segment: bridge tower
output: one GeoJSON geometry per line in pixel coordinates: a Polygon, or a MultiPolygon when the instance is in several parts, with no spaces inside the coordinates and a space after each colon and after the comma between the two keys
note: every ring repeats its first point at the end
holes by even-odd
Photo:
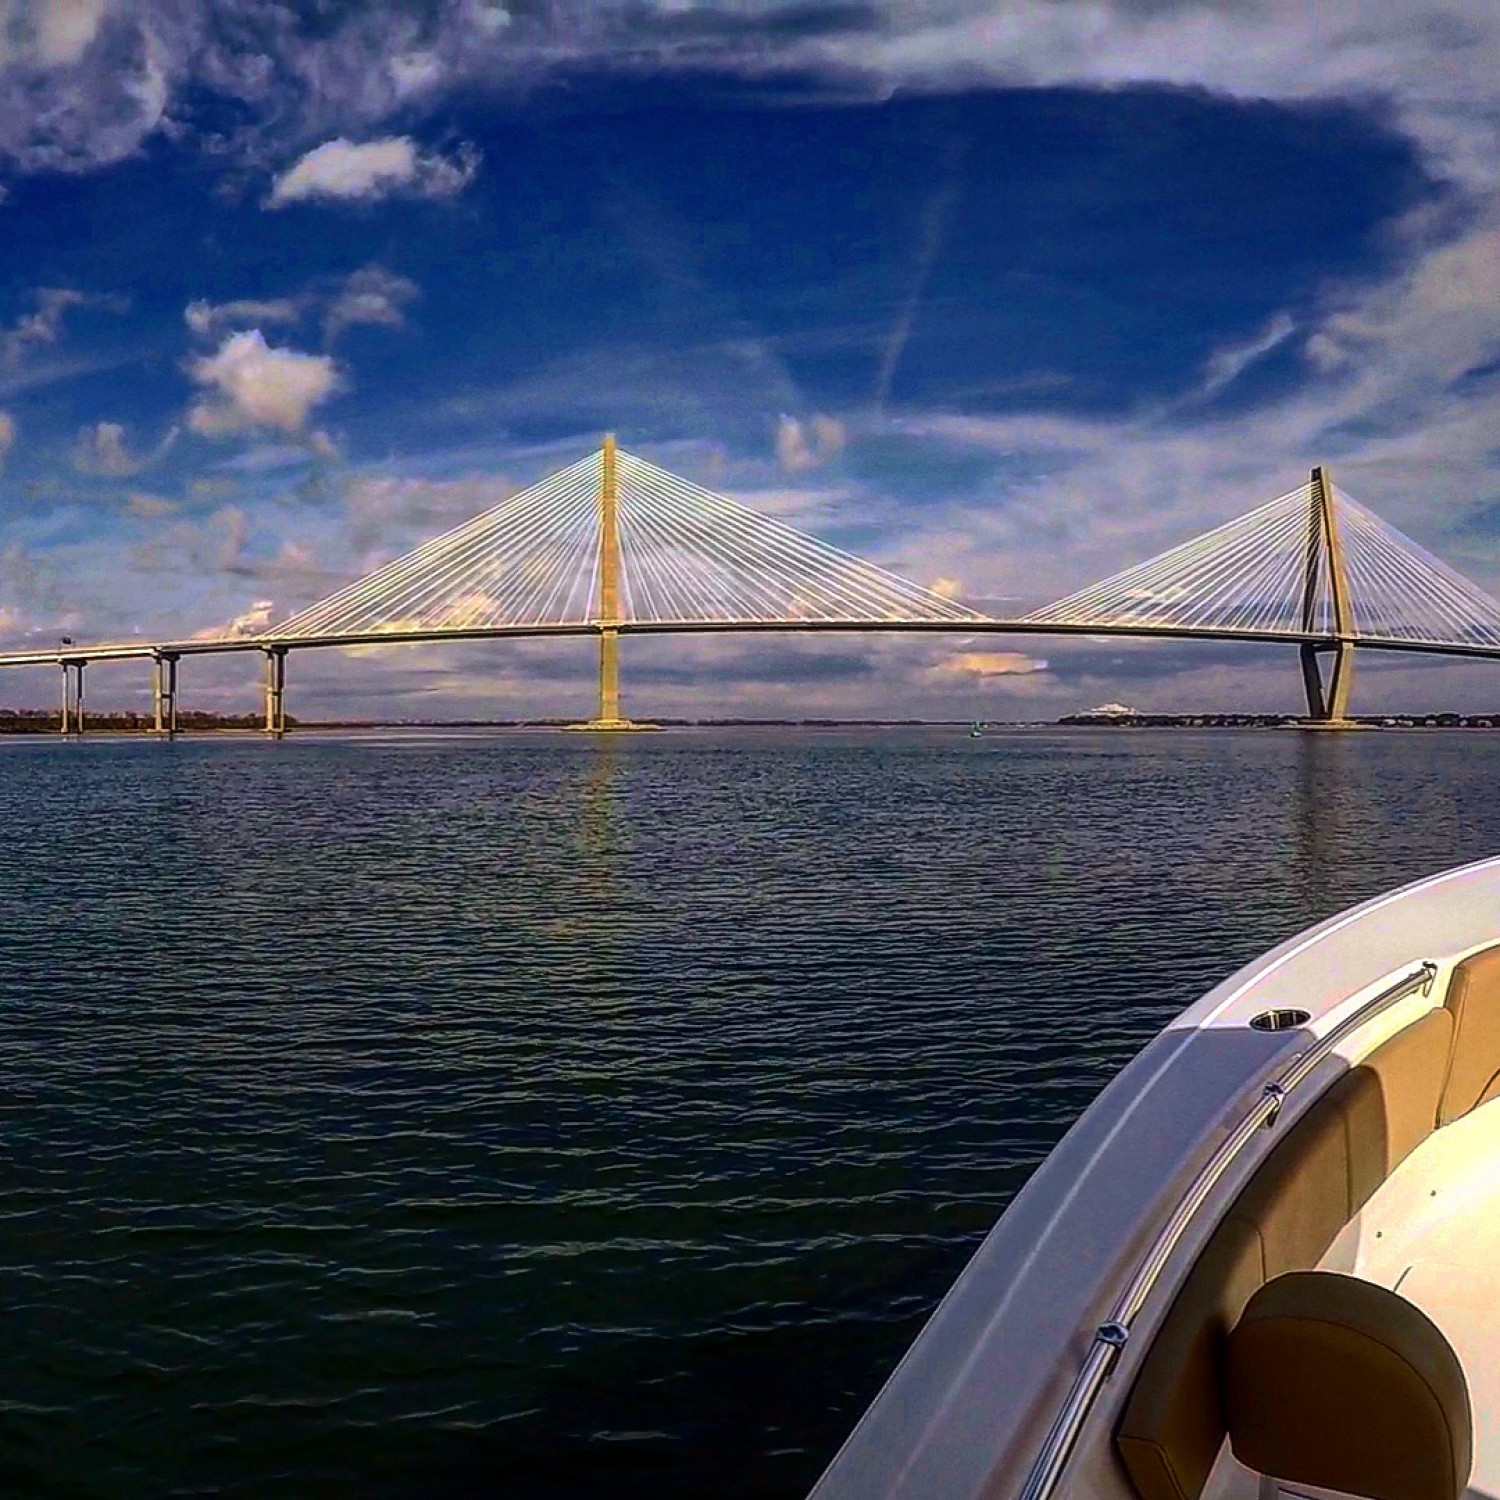
{"type": "Polygon", "coordinates": [[[1327,643],[1304,642],[1299,646],[1309,725],[1332,728],[1348,726],[1347,709],[1354,665],[1354,623],[1346,564],[1332,482],[1327,466],[1320,465],[1311,470],[1306,561],[1302,600],[1302,631],[1309,635],[1331,627],[1332,639],[1327,643]],[[1332,673],[1325,683],[1318,657],[1324,650],[1333,652],[1332,673]],[[1324,612],[1325,586],[1328,609],[1324,612]]]}
{"type": "Polygon", "coordinates": [[[652,729],[657,726],[632,721],[621,715],[619,683],[619,627],[624,621],[621,603],[621,545],[619,519],[618,455],[615,435],[609,432],[603,437],[598,513],[598,706],[595,718],[573,727],[581,730],[613,732],[652,729]]]}

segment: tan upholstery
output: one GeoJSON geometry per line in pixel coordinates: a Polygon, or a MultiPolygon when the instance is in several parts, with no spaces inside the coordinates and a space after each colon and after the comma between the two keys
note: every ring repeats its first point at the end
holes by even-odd
{"type": "Polygon", "coordinates": [[[1137,1490],[1148,1500],[1191,1500],[1201,1489],[1223,1443],[1227,1424],[1221,1401],[1219,1371],[1223,1346],[1242,1308],[1264,1281],[1261,1241],[1253,1226],[1238,1218],[1223,1225],[1205,1249],[1150,1350],[1117,1433],[1118,1448],[1137,1490]]]}
{"type": "Polygon", "coordinates": [[[1250,1470],[1284,1481],[1321,1487],[1376,1500],[1457,1500],[1467,1486],[1472,1462],[1472,1413],[1463,1369],[1449,1342],[1425,1314],[1394,1291],[1356,1278],[1323,1271],[1305,1271],[1279,1276],[1254,1293],[1225,1346],[1224,1393],[1230,1440],[1235,1457],[1250,1470]]]}
{"type": "Polygon", "coordinates": [[[1122,1460],[1142,1500],[1197,1500],[1227,1432],[1220,1381],[1225,1340],[1251,1296],[1262,1284],[1289,1271],[1310,1269],[1388,1174],[1434,1127],[1452,1028],[1449,1011],[1438,1008],[1403,1030],[1338,1081],[1290,1130],[1259,1169],[1199,1257],[1146,1355],[1115,1436],[1122,1460]]]}
{"type": "Polygon", "coordinates": [[[1343,1091],[1343,1106],[1348,1124],[1351,1168],[1350,1217],[1365,1204],[1382,1182],[1435,1128],[1442,1082],[1453,1041],[1453,1023],[1446,1008],[1431,1012],[1390,1039],[1336,1086],[1336,1091],[1343,1091]]]}
{"type": "Polygon", "coordinates": [[[1450,1068],[1439,1111],[1439,1125],[1446,1125],[1485,1101],[1500,1094],[1500,945],[1471,956],[1455,968],[1445,1003],[1453,1016],[1455,1031],[1450,1068]]]}

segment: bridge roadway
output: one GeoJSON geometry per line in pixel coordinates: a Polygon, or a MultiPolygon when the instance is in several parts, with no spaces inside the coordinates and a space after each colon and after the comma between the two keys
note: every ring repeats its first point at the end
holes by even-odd
{"type": "Polygon", "coordinates": [[[166,659],[218,654],[518,638],[597,638],[607,630],[622,636],[639,635],[786,633],[870,633],[1045,636],[1066,637],[1218,640],[1277,645],[1308,645],[1331,650],[1343,643],[1366,649],[1500,660],[1500,644],[1460,643],[1370,636],[1231,628],[1042,622],[1022,618],[957,621],[895,620],[669,621],[626,621],[609,625],[594,623],[511,625],[462,629],[389,630],[325,636],[279,636],[273,633],[244,637],[161,642],[71,643],[49,650],[0,653],[0,667],[87,665],[111,661],[166,659]]]}

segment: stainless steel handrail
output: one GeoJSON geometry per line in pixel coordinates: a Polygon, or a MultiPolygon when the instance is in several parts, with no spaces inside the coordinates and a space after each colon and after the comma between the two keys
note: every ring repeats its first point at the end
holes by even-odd
{"type": "Polygon", "coordinates": [[[1096,1329],[1090,1349],[1050,1427],[1020,1495],[1022,1500],[1049,1500],[1074,1449],[1086,1416],[1131,1334],[1133,1324],[1197,1213],[1239,1154],[1261,1129],[1275,1124],[1287,1096],[1332,1052],[1339,1042],[1390,1006],[1418,991],[1428,993],[1439,969],[1435,962],[1425,961],[1357,1008],[1295,1058],[1277,1079],[1267,1083],[1254,1105],[1223,1140],[1190,1185],[1148,1251],[1109,1318],[1096,1329]]]}

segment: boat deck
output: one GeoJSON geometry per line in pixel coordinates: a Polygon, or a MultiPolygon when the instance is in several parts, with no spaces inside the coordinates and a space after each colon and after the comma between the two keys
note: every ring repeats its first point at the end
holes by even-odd
{"type": "Polygon", "coordinates": [[[1474,1466],[1469,1492],[1472,1497],[1500,1497],[1500,1099],[1431,1134],[1395,1171],[1331,1248],[1323,1263],[1327,1268],[1348,1271],[1396,1290],[1427,1313],[1452,1344],[1467,1376],[1474,1417],[1474,1466]]]}

